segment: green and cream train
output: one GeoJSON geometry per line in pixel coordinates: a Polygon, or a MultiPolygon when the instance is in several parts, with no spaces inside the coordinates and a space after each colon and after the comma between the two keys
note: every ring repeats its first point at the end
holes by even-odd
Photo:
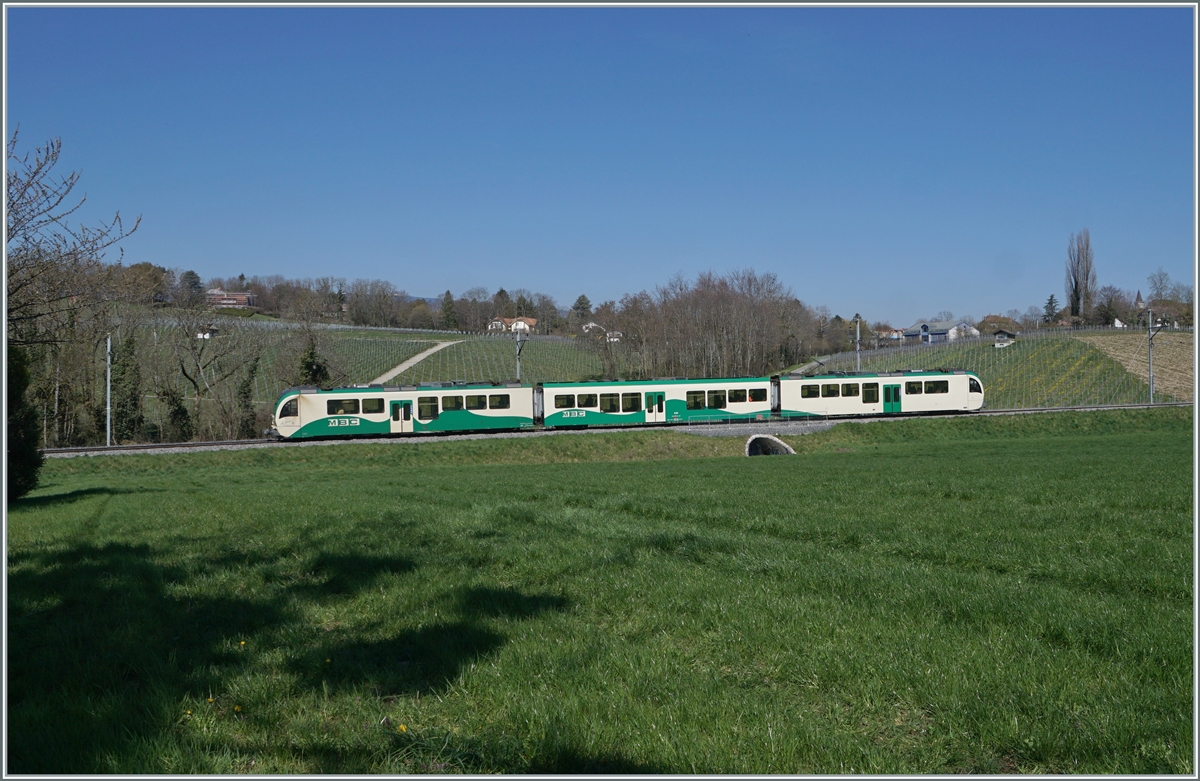
{"type": "Polygon", "coordinates": [[[757,378],[620,380],[526,385],[518,383],[430,383],[419,385],[361,385],[329,389],[302,387],[285,390],[275,406],[273,425],[266,435],[290,439],[568,428],[713,423],[885,415],[930,414],[980,410],[984,405],[984,391],[978,376],[965,370],[940,369],[883,373],[788,374],[757,378]]]}

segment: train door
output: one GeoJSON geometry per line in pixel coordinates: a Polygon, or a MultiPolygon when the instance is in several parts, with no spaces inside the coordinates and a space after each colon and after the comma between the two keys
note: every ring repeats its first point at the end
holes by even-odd
{"type": "Polygon", "coordinates": [[[660,423],[666,421],[665,408],[665,394],[661,392],[654,391],[645,393],[645,408],[646,412],[645,419],[647,423],[660,423]]]}
{"type": "Polygon", "coordinates": [[[884,413],[897,413],[901,412],[901,387],[898,383],[894,385],[883,385],[884,399],[884,413]]]}
{"type": "Polygon", "coordinates": [[[413,431],[412,414],[412,400],[395,400],[391,402],[390,415],[391,420],[390,427],[390,433],[410,433],[413,431]]]}

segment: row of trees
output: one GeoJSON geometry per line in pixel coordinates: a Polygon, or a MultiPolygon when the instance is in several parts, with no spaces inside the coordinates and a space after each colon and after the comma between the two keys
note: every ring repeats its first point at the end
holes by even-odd
{"type": "MultiPolygon", "coordinates": [[[[848,349],[853,345],[855,317],[849,320],[833,315],[824,307],[813,308],[799,300],[774,274],[743,270],[721,275],[703,272],[693,283],[680,275],[654,290],[625,295],[620,301],[603,301],[590,315],[605,327],[588,331],[588,343],[602,356],[606,376],[644,377],[661,376],[734,376],[761,375],[800,362],[804,356],[848,349]]],[[[861,324],[861,339],[870,340],[875,335],[865,322],[861,324]]]]}
{"type": "Polygon", "coordinates": [[[1047,323],[1066,322],[1073,324],[1112,325],[1118,320],[1128,325],[1141,322],[1147,307],[1157,312],[1156,319],[1161,316],[1184,325],[1191,325],[1193,321],[1194,289],[1191,285],[1171,280],[1170,275],[1160,267],[1147,278],[1149,298],[1142,299],[1140,290],[1136,293],[1111,286],[1098,287],[1097,273],[1089,232],[1086,228],[1069,238],[1065,268],[1065,306],[1060,309],[1055,296],[1051,295],[1044,306],[1043,317],[1047,323]]]}
{"type": "Polygon", "coordinates": [[[590,313],[590,305],[584,295],[564,314],[553,296],[518,288],[510,292],[502,288],[493,294],[483,287],[472,287],[457,297],[447,290],[438,303],[415,297],[383,280],[328,278],[291,280],[278,276],[247,278],[242,276],[210,279],[207,286],[230,292],[246,292],[255,295],[255,308],[265,314],[308,322],[340,322],[364,326],[483,331],[494,318],[523,316],[538,319],[538,333],[562,333],[568,331],[590,313]]]}

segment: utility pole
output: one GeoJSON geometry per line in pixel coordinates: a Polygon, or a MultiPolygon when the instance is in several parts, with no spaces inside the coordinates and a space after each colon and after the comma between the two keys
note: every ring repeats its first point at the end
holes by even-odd
{"type": "Polygon", "coordinates": [[[861,359],[860,355],[861,349],[860,328],[861,322],[861,316],[856,315],[855,321],[856,325],[856,338],[855,342],[856,352],[856,372],[861,372],[861,359]]]}
{"type": "Polygon", "coordinates": [[[111,402],[111,334],[108,334],[106,341],[106,446],[111,448],[112,442],[112,425],[111,402]]]}
{"type": "Polygon", "coordinates": [[[517,347],[516,358],[516,378],[519,383],[521,379],[521,353],[524,345],[528,338],[523,328],[516,331],[516,343],[517,347]]]}
{"type": "Polygon", "coordinates": [[[1148,335],[1148,364],[1150,404],[1154,404],[1154,384],[1153,361],[1152,348],[1153,350],[1153,337],[1166,326],[1160,326],[1158,330],[1154,330],[1154,322],[1151,308],[1147,307],[1148,335]]]}

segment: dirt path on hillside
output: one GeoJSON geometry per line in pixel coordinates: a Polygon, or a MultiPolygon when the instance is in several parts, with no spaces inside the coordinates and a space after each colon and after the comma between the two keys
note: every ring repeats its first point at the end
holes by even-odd
{"type": "MultiPolygon", "coordinates": [[[[1194,338],[1192,333],[1163,331],[1154,336],[1154,355],[1155,395],[1161,392],[1169,394],[1179,401],[1194,401],[1194,338]]],[[[1143,332],[1118,334],[1089,334],[1075,337],[1100,350],[1119,363],[1130,372],[1148,382],[1147,335],[1143,332]]]]}
{"type": "Polygon", "coordinates": [[[416,355],[395,367],[379,377],[371,381],[371,384],[382,384],[387,380],[397,376],[409,368],[442,349],[443,349],[464,340],[441,342],[430,348],[416,355]]]}

